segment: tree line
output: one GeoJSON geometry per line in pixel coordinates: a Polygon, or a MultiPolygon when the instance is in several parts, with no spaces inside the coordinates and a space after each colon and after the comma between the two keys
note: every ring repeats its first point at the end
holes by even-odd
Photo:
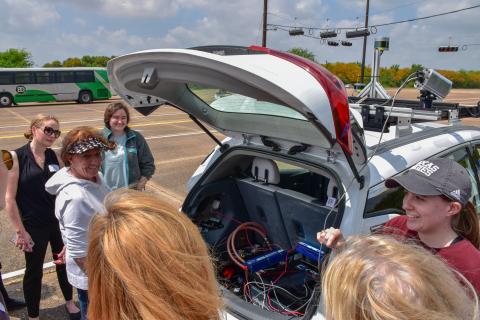
{"type": "MultiPolygon", "coordinates": [[[[82,57],[70,57],[63,61],[57,60],[44,64],[43,67],[106,67],[108,61],[116,57],[114,56],[92,56],[86,55],[82,57]]],[[[31,53],[24,49],[14,49],[12,48],[0,53],[0,67],[9,68],[25,68],[34,66],[34,62],[31,53]]]]}
{"type": "MultiPolygon", "coordinates": [[[[394,88],[399,87],[408,76],[413,73],[424,68],[421,64],[412,64],[411,66],[402,68],[398,65],[393,65],[389,67],[380,68],[380,81],[383,86],[388,88],[392,87],[394,88]]],[[[480,88],[480,71],[469,71],[463,70],[457,71],[436,69],[436,71],[452,81],[453,88],[480,88]]],[[[339,62],[331,63],[327,62],[321,65],[323,66],[338,77],[345,83],[352,84],[360,82],[361,63],[357,62],[353,63],[345,63],[339,62]]],[[[288,51],[316,62],[314,54],[308,50],[303,48],[293,48],[288,51]]],[[[367,82],[371,75],[372,69],[366,65],[365,70],[365,78],[367,82]]],[[[414,86],[411,82],[409,86],[414,86]]]]}
{"type": "MultiPolygon", "coordinates": [[[[414,64],[411,66],[402,68],[398,65],[381,68],[380,73],[380,81],[384,87],[399,87],[406,77],[412,73],[424,67],[419,64],[414,64]]],[[[57,60],[44,64],[43,67],[106,67],[107,62],[116,56],[92,56],[86,55],[82,57],[70,57],[63,61],[57,60]]],[[[435,70],[437,71],[452,81],[454,88],[480,88],[480,71],[471,71],[461,70],[457,71],[447,70],[435,70]]],[[[361,66],[360,62],[350,63],[337,62],[333,63],[327,62],[322,65],[341,79],[345,83],[351,84],[360,82],[360,72],[361,66]]],[[[32,67],[34,63],[31,53],[24,49],[14,49],[12,48],[0,53],[0,67],[12,68],[13,67],[32,67]]],[[[293,48],[288,51],[316,62],[314,54],[308,50],[303,48],[293,48]]],[[[367,66],[365,69],[365,79],[368,80],[371,74],[371,68],[367,66]]]]}

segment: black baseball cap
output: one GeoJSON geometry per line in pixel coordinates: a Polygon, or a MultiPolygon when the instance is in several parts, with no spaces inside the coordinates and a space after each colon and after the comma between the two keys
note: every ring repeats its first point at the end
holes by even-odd
{"type": "Polygon", "coordinates": [[[468,202],[471,196],[472,189],[471,180],[467,171],[465,168],[453,160],[444,158],[435,158],[427,160],[423,160],[419,162],[402,175],[396,177],[390,178],[385,181],[385,185],[388,189],[400,186],[413,193],[426,196],[431,195],[443,195],[454,201],[457,201],[464,205],[468,202]]]}

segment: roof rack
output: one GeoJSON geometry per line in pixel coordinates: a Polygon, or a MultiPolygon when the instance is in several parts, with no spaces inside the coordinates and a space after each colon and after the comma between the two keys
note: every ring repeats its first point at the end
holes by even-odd
{"type": "Polygon", "coordinates": [[[396,136],[399,137],[412,133],[411,122],[422,122],[444,120],[448,120],[450,124],[458,123],[460,118],[471,117],[480,117],[480,106],[467,106],[456,103],[451,103],[433,102],[431,108],[424,108],[420,106],[421,102],[418,100],[395,100],[395,103],[388,119],[388,123],[385,125],[390,109],[391,103],[391,99],[375,98],[371,98],[349,97],[350,108],[359,111],[362,117],[364,129],[368,130],[381,132],[384,127],[386,132],[389,132],[389,125],[397,125],[396,136]]]}

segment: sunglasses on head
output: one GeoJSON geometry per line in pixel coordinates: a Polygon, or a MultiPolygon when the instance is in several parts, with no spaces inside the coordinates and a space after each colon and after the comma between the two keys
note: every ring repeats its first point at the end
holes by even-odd
{"type": "Polygon", "coordinates": [[[4,163],[8,171],[9,170],[13,167],[13,160],[12,156],[10,152],[6,150],[1,150],[3,163],[4,163]]]}
{"type": "Polygon", "coordinates": [[[49,136],[55,136],[53,137],[57,138],[61,135],[61,131],[60,130],[56,130],[50,127],[46,126],[43,129],[44,134],[48,135],[49,136]]]}

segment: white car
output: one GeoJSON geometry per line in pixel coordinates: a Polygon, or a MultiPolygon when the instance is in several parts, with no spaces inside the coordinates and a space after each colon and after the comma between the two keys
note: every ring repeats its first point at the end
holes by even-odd
{"type": "Polygon", "coordinates": [[[480,208],[478,168],[480,156],[480,128],[459,125],[446,125],[430,122],[410,124],[411,134],[404,135],[394,126],[380,138],[381,133],[364,130],[358,105],[349,105],[343,83],[322,67],[308,60],[289,54],[259,47],[203,47],[195,49],[167,49],[143,51],[115,58],[108,63],[108,72],[111,83],[117,93],[141,113],[147,114],[163,104],[173,105],[193,118],[226,136],[193,174],[188,185],[188,194],[181,208],[199,227],[214,256],[219,281],[224,297],[227,317],[234,319],[260,319],[323,318],[319,305],[321,295],[318,284],[321,273],[319,267],[326,250],[316,242],[316,232],[329,227],[340,228],[345,235],[368,233],[395,215],[403,213],[401,209],[402,190],[385,189],[384,180],[401,173],[422,159],[439,156],[453,158],[467,168],[474,184],[473,203],[480,208]]]}

